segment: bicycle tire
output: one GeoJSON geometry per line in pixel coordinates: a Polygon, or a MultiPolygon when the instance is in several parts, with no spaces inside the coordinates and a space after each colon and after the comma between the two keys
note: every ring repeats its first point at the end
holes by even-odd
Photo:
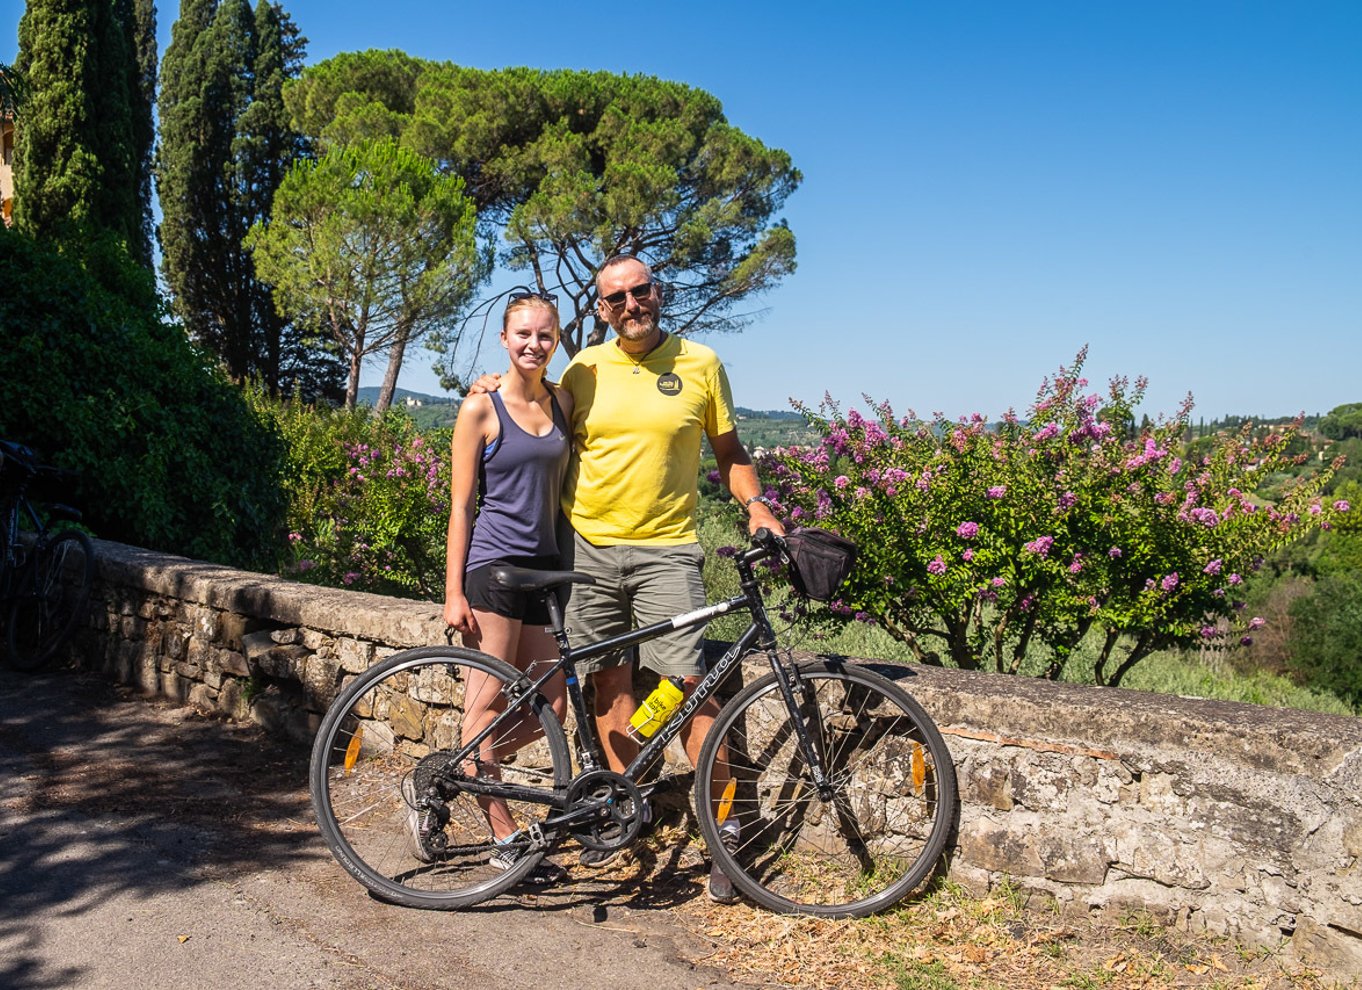
{"type": "MultiPolygon", "coordinates": [[[[341,692],[327,711],[314,741],[309,772],[311,798],[322,837],[341,866],[379,899],[400,905],[428,909],[454,909],[482,902],[515,885],[541,861],[545,851],[531,849],[527,839],[519,844],[520,858],[506,870],[488,862],[496,847],[487,816],[473,795],[457,790],[447,798],[448,823],[438,830],[448,848],[433,854],[426,848],[417,853],[410,804],[402,782],[458,746],[463,722],[464,690],[471,672],[488,678],[479,690],[504,692],[525,678],[516,668],[491,656],[456,647],[431,647],[400,652],[361,674],[341,692]]],[[[548,701],[537,693],[521,703],[523,718],[511,717],[506,727],[539,737],[516,752],[513,762],[478,763],[477,776],[488,781],[498,773],[508,782],[562,792],[572,774],[566,736],[548,701]]],[[[526,828],[548,815],[549,805],[511,801],[508,808],[517,825],[526,828]]]]}
{"type": "Polygon", "coordinates": [[[88,602],[95,569],[93,545],[86,533],[68,529],[44,537],[36,544],[26,565],[27,573],[20,576],[19,592],[12,601],[6,626],[7,662],[15,670],[32,673],[50,664],[71,638],[88,602]]]}
{"type": "Polygon", "coordinates": [[[953,824],[958,790],[954,766],[939,730],[915,699],[895,683],[871,671],[833,661],[815,661],[798,665],[807,693],[799,701],[801,715],[823,757],[834,799],[822,802],[807,769],[774,673],[747,685],[721,709],[702,749],[695,787],[697,815],[710,853],[738,890],[772,912],[838,918],[861,917],[887,909],[917,888],[938,864],[953,824]],[[741,834],[729,848],[720,838],[722,816],[737,818],[741,834]],[[716,785],[716,768],[719,781],[736,781],[725,802],[725,785],[716,785]]]}

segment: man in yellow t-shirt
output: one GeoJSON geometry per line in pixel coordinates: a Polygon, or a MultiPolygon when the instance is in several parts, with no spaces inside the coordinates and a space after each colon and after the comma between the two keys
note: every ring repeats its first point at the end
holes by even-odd
{"type": "MultiPolygon", "coordinates": [[[[597,584],[573,586],[568,620],[579,642],[595,641],[704,606],[703,553],[698,543],[696,513],[702,435],[708,437],[724,483],[749,514],[749,530],[784,531],[762,494],[757,473],[738,436],[730,386],[720,360],[710,348],[664,332],[659,323],[661,292],[649,268],[635,257],[619,256],[607,260],[597,274],[597,313],[616,332],[616,338],[581,350],[570,364],[561,382],[573,395],[573,454],[563,495],[564,513],[575,531],[572,546],[563,548],[572,569],[592,574],[597,584]]],[[[580,668],[592,674],[596,697],[595,720],[610,768],[622,771],[638,752],[627,729],[636,706],[627,656],[619,655],[580,668]]],[[[683,677],[688,694],[703,674],[703,626],[654,640],[640,646],[640,662],[661,674],[683,677]]],[[[712,698],[682,731],[681,739],[693,766],[718,708],[712,698]]],[[[731,884],[711,874],[710,895],[719,901],[733,900],[731,884]]],[[[589,850],[582,862],[601,866],[612,857],[589,850]]]]}

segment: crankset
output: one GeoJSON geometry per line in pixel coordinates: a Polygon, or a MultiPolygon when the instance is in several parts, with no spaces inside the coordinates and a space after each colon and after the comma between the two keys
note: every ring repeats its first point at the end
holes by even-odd
{"type": "Polygon", "coordinates": [[[570,827],[571,833],[585,848],[608,851],[625,847],[637,839],[643,824],[644,800],[637,784],[620,774],[606,769],[586,772],[571,783],[566,796],[566,815],[578,819],[570,827]]]}

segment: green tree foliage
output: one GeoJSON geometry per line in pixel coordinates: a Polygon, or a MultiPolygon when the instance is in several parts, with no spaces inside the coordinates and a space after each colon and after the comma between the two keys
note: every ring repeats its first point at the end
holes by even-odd
{"type": "Polygon", "coordinates": [[[794,522],[829,526],[858,542],[862,560],[833,612],[878,622],[925,661],[1057,677],[1090,629],[1103,637],[1094,672],[1097,683],[1114,685],[1150,651],[1220,641],[1238,621],[1236,603],[1244,577],[1264,556],[1347,511],[1348,505],[1321,497],[1332,470],[1297,480],[1268,505],[1253,495],[1257,479],[1277,469],[1291,444],[1291,428],[1254,440],[1250,424],[1195,462],[1177,456],[1191,403],[1128,438],[1110,424],[1130,422],[1144,391],[1116,378],[1106,396],[1084,393],[1083,354],[1043,386],[1026,422],[1010,414],[994,429],[980,415],[960,421],[897,419],[886,405],[869,418],[827,404],[824,416],[808,415],[823,437],[814,448],[784,451],[776,458],[774,494],[794,522]]]}
{"type": "Polygon", "coordinates": [[[410,122],[414,109],[419,76],[434,63],[412,57],[398,50],[369,50],[361,52],[342,53],[307,69],[286,87],[284,98],[293,126],[324,146],[344,145],[381,137],[400,138],[410,122]]]}
{"type": "Polygon", "coordinates": [[[153,109],[155,103],[158,60],[156,29],[156,13],[154,0],[118,0],[115,7],[126,11],[123,18],[129,48],[135,61],[135,74],[130,96],[133,149],[136,160],[137,195],[141,232],[136,247],[147,252],[139,260],[148,268],[152,267],[151,247],[154,235],[152,208],[152,189],[156,127],[153,109]]]}
{"type": "Polygon", "coordinates": [[[1332,574],[1321,578],[1310,595],[1301,598],[1292,605],[1291,668],[1308,685],[1323,688],[1346,700],[1355,707],[1362,707],[1362,572],[1351,571],[1332,574]]]}
{"type": "MultiPolygon", "coordinates": [[[[488,71],[414,60],[394,51],[342,56],[307,70],[285,94],[296,125],[323,141],[345,142],[373,124],[467,181],[485,236],[504,236],[501,263],[527,272],[539,288],[559,294],[567,354],[604,338],[606,327],[594,318],[596,269],[610,255],[629,252],[646,260],[666,286],[669,330],[693,334],[741,329],[753,318],[743,307],[795,269],[795,236],[777,215],[801,178],[786,152],[768,147],[729,124],[716,97],[692,87],[644,76],[522,68],[488,71]]],[[[442,366],[447,381],[457,381],[454,341],[447,341],[442,366]]]]}
{"type": "Polygon", "coordinates": [[[241,241],[254,223],[268,223],[275,190],[293,161],[305,153],[307,144],[287,124],[281,96],[284,84],[301,70],[305,42],[280,4],[259,0],[253,12],[246,0],[184,0],[162,67],[160,108],[161,140],[157,155],[157,180],[163,212],[161,235],[164,275],[171,290],[174,311],[195,339],[217,355],[233,380],[259,379],[273,392],[300,390],[310,397],[338,392],[340,365],[309,336],[291,326],[275,309],[268,286],[260,284],[241,241]]]}
{"type": "Polygon", "coordinates": [[[152,120],[136,43],[147,29],[139,20],[147,11],[130,0],[30,0],[19,26],[18,71],[26,83],[25,125],[16,132],[15,167],[15,222],[18,228],[41,238],[59,239],[75,248],[106,231],[125,244],[135,259],[151,264],[149,186],[144,170],[144,147],[152,120]]]}
{"type": "Polygon", "coordinates": [[[261,279],[273,285],[277,304],[295,323],[325,332],[350,362],[345,407],[354,408],[361,365],[369,354],[389,352],[389,370],[375,406],[381,413],[390,404],[404,349],[423,334],[452,322],[489,265],[476,247],[475,212],[459,178],[438,174],[432,163],[388,138],[329,149],[319,160],[298,162],[277,190],[272,224],[255,226],[247,241],[261,279]]]}
{"type": "Polygon", "coordinates": [[[1337,406],[1320,420],[1320,430],[1323,435],[1333,440],[1362,437],[1362,402],[1337,406]]]}
{"type": "Polygon", "coordinates": [[[61,496],[79,506],[98,536],[244,566],[273,569],[282,542],[284,505],[278,484],[284,450],[274,429],[253,417],[239,393],[177,327],[156,318],[157,302],[151,276],[108,237],[91,245],[79,260],[20,233],[0,228],[0,283],[10,288],[0,295],[0,436],[28,444],[49,460],[78,473],[79,481],[61,496]]]}

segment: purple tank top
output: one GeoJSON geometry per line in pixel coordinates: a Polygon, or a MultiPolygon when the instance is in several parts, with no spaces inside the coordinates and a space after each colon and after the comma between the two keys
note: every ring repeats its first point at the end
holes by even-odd
{"type": "Polygon", "coordinates": [[[550,393],[553,428],[543,437],[535,437],[518,426],[507,411],[498,392],[489,392],[500,426],[499,436],[483,453],[479,469],[478,505],[465,566],[468,570],[500,558],[516,556],[535,556],[558,553],[555,527],[569,451],[568,427],[555,396],[550,393]]]}

